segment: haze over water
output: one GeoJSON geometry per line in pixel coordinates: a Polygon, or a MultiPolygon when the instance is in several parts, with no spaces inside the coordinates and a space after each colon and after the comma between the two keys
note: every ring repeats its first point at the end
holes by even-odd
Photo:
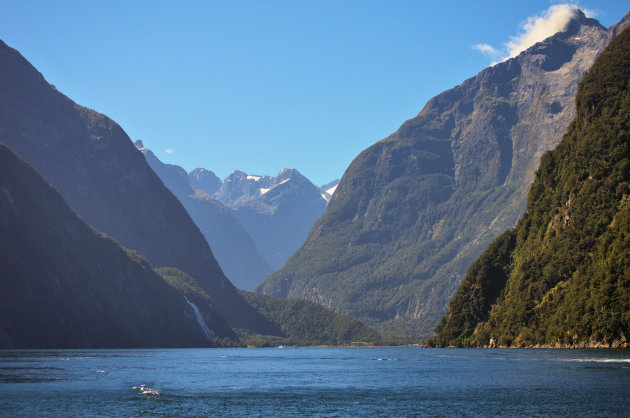
{"type": "Polygon", "coordinates": [[[493,350],[390,348],[272,348],[264,349],[100,350],[38,350],[0,351],[0,416],[81,415],[139,416],[147,414],[188,416],[211,415],[233,416],[308,415],[341,416],[345,415],[380,416],[437,415],[582,415],[617,416],[626,414],[630,407],[630,350],[493,350]]]}

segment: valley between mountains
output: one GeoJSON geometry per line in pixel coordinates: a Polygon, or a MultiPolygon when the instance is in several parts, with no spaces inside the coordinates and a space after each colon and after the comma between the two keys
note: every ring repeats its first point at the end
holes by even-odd
{"type": "Polygon", "coordinates": [[[273,176],[235,170],[222,181],[209,166],[189,171],[156,157],[149,139],[133,142],[121,126],[106,116],[78,104],[56,89],[20,52],[0,42],[0,348],[177,347],[416,344],[431,346],[591,346],[622,347],[630,345],[630,198],[629,14],[609,29],[576,8],[562,30],[431,99],[420,112],[388,136],[358,154],[340,179],[318,187],[295,168],[285,168],[273,176]]]}

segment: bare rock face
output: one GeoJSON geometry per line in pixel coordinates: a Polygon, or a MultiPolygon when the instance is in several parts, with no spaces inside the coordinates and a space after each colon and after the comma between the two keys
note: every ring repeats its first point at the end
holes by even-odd
{"type": "Polygon", "coordinates": [[[228,176],[221,185],[215,196],[219,201],[228,206],[234,205],[254,199],[261,195],[261,189],[265,190],[271,187],[274,183],[274,178],[266,175],[251,175],[239,170],[236,170],[228,176]]]}
{"type": "Polygon", "coordinates": [[[202,168],[197,168],[188,174],[190,180],[190,184],[197,189],[201,190],[209,195],[213,195],[217,193],[222,183],[220,179],[212,171],[202,168]]]}
{"type": "Polygon", "coordinates": [[[525,209],[527,192],[542,154],[556,146],[575,114],[575,98],[578,84],[618,28],[607,29],[578,11],[563,31],[533,46],[516,57],[486,69],[458,86],[431,99],[417,116],[405,122],[396,132],[362,152],[352,163],[341,180],[324,216],[316,223],[302,248],[278,271],[257,288],[258,292],[276,296],[305,298],[322,303],[336,311],[352,315],[380,328],[384,334],[428,335],[444,313],[448,302],[471,263],[501,231],[515,225],[525,209]]]}

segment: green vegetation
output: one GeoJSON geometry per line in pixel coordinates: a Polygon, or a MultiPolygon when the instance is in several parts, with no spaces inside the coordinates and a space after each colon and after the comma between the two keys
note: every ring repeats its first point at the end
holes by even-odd
{"type": "Polygon", "coordinates": [[[244,298],[264,316],[278,326],[282,330],[282,335],[264,335],[242,332],[243,340],[247,345],[262,346],[291,345],[373,345],[379,343],[381,339],[378,333],[357,320],[344,315],[337,314],[313,302],[297,299],[282,299],[240,291],[244,298]]]}
{"type": "Polygon", "coordinates": [[[449,311],[436,330],[437,335],[426,344],[441,346],[530,346],[537,345],[560,346],[617,346],[630,344],[630,44],[630,30],[624,30],[599,57],[580,85],[577,97],[577,114],[561,143],[555,150],[544,155],[528,196],[527,212],[514,230],[505,233],[473,265],[449,306],[449,311]]]}
{"type": "Polygon", "coordinates": [[[577,14],[565,32],[555,35],[515,58],[486,69],[458,86],[431,99],[417,116],[407,121],[392,135],[363,151],[346,170],[324,215],[316,222],[302,247],[276,272],[254,290],[258,293],[285,298],[300,298],[323,304],[336,312],[352,316],[377,329],[383,336],[405,341],[421,341],[431,335],[467,270],[495,238],[516,225],[527,205],[527,193],[542,154],[558,145],[575,114],[575,93],[579,82],[613,33],[582,14],[577,14]]]}
{"type": "Polygon", "coordinates": [[[196,305],[202,314],[207,325],[223,338],[213,338],[213,344],[219,346],[253,346],[262,347],[282,345],[298,345],[302,346],[317,345],[372,345],[382,341],[377,332],[355,319],[335,313],[315,303],[296,299],[284,300],[268,296],[254,294],[244,291],[240,291],[246,302],[263,315],[271,325],[266,327],[267,333],[259,333],[258,328],[250,329],[237,328],[233,332],[214,308],[212,298],[198,286],[195,280],[185,273],[175,268],[165,267],[158,270],[162,277],[173,287],[184,293],[188,300],[196,305]]]}
{"type": "Polygon", "coordinates": [[[230,347],[239,345],[237,336],[231,328],[227,324],[215,308],[209,295],[198,286],[196,281],[187,274],[178,269],[169,267],[164,267],[156,270],[169,285],[183,293],[189,302],[193,303],[197,306],[201,313],[207,326],[213,330],[219,337],[215,336],[212,340],[213,345],[221,347],[230,347]]]}
{"type": "Polygon", "coordinates": [[[607,42],[609,33],[595,21],[576,15],[576,19],[567,29],[515,58],[486,69],[458,86],[431,99],[417,116],[407,121],[392,135],[363,151],[346,170],[324,215],[316,222],[302,247],[276,272],[254,290],[259,293],[285,298],[301,298],[320,303],[336,312],[352,316],[375,328],[385,337],[418,342],[431,335],[467,270],[495,238],[514,226],[525,211],[528,191],[541,155],[558,144],[574,116],[575,90],[583,75],[607,42]],[[562,72],[550,71],[549,62],[562,66],[562,72]],[[569,57],[565,51],[577,51],[569,57]]]}

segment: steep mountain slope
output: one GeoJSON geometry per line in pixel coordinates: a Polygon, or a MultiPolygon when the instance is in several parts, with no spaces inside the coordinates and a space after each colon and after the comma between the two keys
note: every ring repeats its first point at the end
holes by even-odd
{"type": "Polygon", "coordinates": [[[259,252],[274,270],[281,268],[286,260],[302,245],[310,229],[316,220],[324,213],[326,206],[326,201],[315,186],[295,169],[283,169],[276,177],[264,181],[262,176],[258,182],[267,186],[262,187],[258,196],[231,206],[232,212],[236,218],[254,240],[259,252]]]}
{"type": "Polygon", "coordinates": [[[378,326],[383,333],[427,335],[445,312],[447,302],[471,263],[497,235],[513,226],[525,209],[526,194],[541,155],[559,143],[562,134],[575,114],[574,99],[578,83],[613,34],[578,10],[565,30],[533,46],[519,56],[484,70],[460,85],[433,98],[417,116],[404,123],[395,133],[364,151],[353,161],[341,180],[324,216],[317,221],[301,249],[288,260],[284,268],[271,276],[257,288],[258,292],[276,296],[306,298],[378,326]]]}
{"type": "Polygon", "coordinates": [[[437,328],[437,336],[429,343],[434,345],[513,346],[547,345],[552,346],[630,346],[630,29],[625,29],[602,53],[581,83],[577,98],[577,114],[559,146],[543,157],[534,182],[529,191],[527,211],[514,230],[510,230],[492,244],[472,266],[450,304],[448,313],[437,328]]]}
{"type": "Polygon", "coordinates": [[[162,163],[148,148],[143,148],[141,143],[136,142],[136,146],[145,156],[147,162],[166,186],[179,200],[197,225],[212,249],[213,253],[223,270],[234,285],[240,289],[251,290],[272,272],[271,268],[257,251],[255,243],[226,207],[211,196],[204,192],[191,186],[188,174],[179,166],[162,163]]]}
{"type": "Polygon", "coordinates": [[[68,203],[88,224],[110,235],[125,247],[140,251],[154,267],[169,266],[178,268],[191,275],[212,298],[216,307],[231,325],[242,327],[264,327],[270,324],[247,304],[225,276],[214,258],[206,241],[179,201],[161,182],[121,128],[107,117],[77,105],[46,82],[42,75],[16,51],[0,41],[0,137],[11,149],[28,162],[50,183],[57,189],[68,203]]]}
{"type": "MultiPolygon", "coordinates": [[[[63,199],[35,170],[0,143],[0,267],[0,348],[44,347],[49,348],[74,347],[155,347],[208,346],[213,344],[203,333],[183,295],[168,285],[138,253],[121,248],[115,241],[91,228],[72,211],[63,199]]],[[[217,313],[206,318],[206,325],[213,330],[213,336],[229,336],[229,330],[217,313]]]]}

